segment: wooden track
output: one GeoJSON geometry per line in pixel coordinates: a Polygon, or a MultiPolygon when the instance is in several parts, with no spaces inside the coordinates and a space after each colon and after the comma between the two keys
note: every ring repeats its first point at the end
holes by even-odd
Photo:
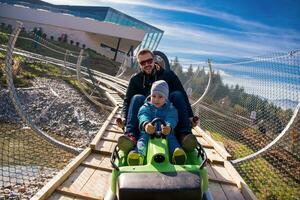
{"type": "MultiPolygon", "coordinates": [[[[107,119],[88,148],[87,148],[73,160],[41,189],[31,200],[43,199],[56,200],[73,200],[78,199],[95,200],[99,200],[103,199],[110,186],[110,176],[112,169],[110,161],[110,157],[118,138],[123,134],[122,130],[115,124],[116,117],[120,117],[122,101],[119,95],[114,92],[112,95],[114,99],[116,107],[107,119]]],[[[206,166],[209,176],[209,190],[214,200],[245,200],[256,199],[254,195],[236,171],[229,161],[231,157],[221,145],[213,140],[208,133],[206,133],[197,126],[193,132],[206,151],[208,158],[208,162],[206,166]]]]}

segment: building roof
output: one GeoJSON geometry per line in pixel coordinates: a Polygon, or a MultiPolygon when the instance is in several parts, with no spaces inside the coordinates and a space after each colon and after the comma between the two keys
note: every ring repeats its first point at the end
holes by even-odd
{"type": "Polygon", "coordinates": [[[149,32],[150,29],[154,32],[158,32],[163,33],[163,31],[162,30],[155,27],[142,21],[130,16],[115,9],[110,7],[92,6],[80,6],[60,5],[56,5],[39,0],[0,0],[0,2],[10,4],[18,4],[30,7],[31,8],[48,10],[52,12],[63,13],[69,14],[80,17],[85,17],[94,19],[100,21],[104,21],[121,25],[133,27],[144,30],[144,31],[149,32]],[[130,21],[128,24],[124,23],[118,23],[108,20],[107,21],[107,17],[110,12],[111,12],[117,15],[122,16],[130,21]]]}

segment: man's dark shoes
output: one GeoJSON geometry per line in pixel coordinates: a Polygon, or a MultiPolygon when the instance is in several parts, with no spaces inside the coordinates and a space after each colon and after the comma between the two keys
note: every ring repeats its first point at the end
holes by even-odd
{"type": "Polygon", "coordinates": [[[187,133],[189,134],[182,134],[180,137],[180,142],[182,147],[186,152],[190,152],[194,150],[196,147],[198,142],[197,141],[196,136],[191,133],[187,133]]]}
{"type": "Polygon", "coordinates": [[[120,149],[126,153],[127,153],[133,149],[133,148],[136,144],[136,138],[131,134],[130,133],[128,134],[125,133],[125,134],[119,137],[118,141],[118,145],[120,149]]]}

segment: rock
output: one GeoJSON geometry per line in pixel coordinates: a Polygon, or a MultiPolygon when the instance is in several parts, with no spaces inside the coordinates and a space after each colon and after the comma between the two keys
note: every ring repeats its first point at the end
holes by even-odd
{"type": "Polygon", "coordinates": [[[25,186],[21,186],[18,190],[18,192],[23,193],[27,192],[26,191],[26,187],[25,186]]]}
{"type": "Polygon", "coordinates": [[[4,194],[10,194],[11,190],[7,188],[6,188],[3,190],[4,194]]]}

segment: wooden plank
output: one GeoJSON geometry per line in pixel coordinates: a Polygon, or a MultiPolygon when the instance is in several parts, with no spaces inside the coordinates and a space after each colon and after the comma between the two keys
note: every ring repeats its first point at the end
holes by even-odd
{"type": "Polygon", "coordinates": [[[201,145],[203,148],[215,148],[211,145],[205,140],[201,137],[197,137],[199,136],[196,137],[198,141],[201,145]]]}
{"type": "Polygon", "coordinates": [[[91,152],[91,148],[88,147],[73,160],[63,169],[54,177],[41,189],[30,199],[33,200],[39,200],[46,199],[50,194],[54,192],[56,188],[64,182],[67,178],[80,164],[91,152]]]}
{"type": "Polygon", "coordinates": [[[113,104],[113,105],[118,106],[118,103],[117,102],[112,95],[113,92],[108,92],[106,91],[105,93],[107,97],[113,104]]]}
{"type": "Polygon", "coordinates": [[[110,151],[103,150],[99,150],[95,149],[94,151],[93,149],[93,153],[101,154],[107,156],[111,156],[112,152],[110,151]]]}
{"type": "Polygon", "coordinates": [[[107,126],[107,131],[115,132],[121,134],[123,134],[123,130],[119,127],[116,125],[111,125],[111,124],[107,126]]]}
{"type": "Polygon", "coordinates": [[[224,192],[227,198],[231,200],[243,200],[245,199],[242,194],[240,190],[235,186],[229,185],[225,185],[223,184],[221,185],[224,192]]]}
{"type": "Polygon", "coordinates": [[[94,196],[102,196],[104,197],[110,186],[110,172],[107,172],[99,170],[95,170],[93,174],[88,181],[84,186],[81,191],[82,192],[88,193],[94,196]]]}
{"type": "Polygon", "coordinates": [[[211,166],[213,171],[216,176],[216,178],[221,180],[226,181],[234,182],[236,184],[235,180],[234,180],[226,169],[223,165],[219,165],[213,164],[211,166]]]}
{"type": "Polygon", "coordinates": [[[111,131],[105,131],[105,132],[102,137],[104,139],[117,141],[118,139],[118,138],[122,135],[111,131]]]}
{"type": "Polygon", "coordinates": [[[93,140],[90,144],[90,147],[93,149],[95,149],[101,138],[106,129],[110,122],[113,117],[117,111],[119,107],[117,105],[115,108],[106,120],[97,134],[93,140]]]}
{"type": "Polygon", "coordinates": [[[206,165],[207,173],[208,171],[209,181],[212,181],[216,183],[233,185],[237,186],[235,182],[231,179],[227,177],[229,176],[228,172],[225,172],[225,176],[224,178],[222,173],[226,170],[223,166],[216,166],[212,164],[209,163],[206,165]],[[219,167],[222,168],[224,168],[224,170],[220,170],[219,167]]]}
{"type": "Polygon", "coordinates": [[[214,200],[228,200],[220,184],[219,183],[209,182],[209,189],[212,195],[214,200]]]}
{"type": "Polygon", "coordinates": [[[215,149],[204,148],[205,151],[207,155],[208,159],[209,162],[212,163],[219,164],[223,164],[224,162],[224,158],[221,157],[220,154],[218,154],[215,150],[215,149]]]}
{"type": "Polygon", "coordinates": [[[95,169],[85,167],[81,165],[69,176],[69,177],[61,186],[65,188],[69,189],[72,191],[81,191],[81,190],[88,181],[93,174],[95,170],[95,169]]]}
{"type": "Polygon", "coordinates": [[[58,192],[54,192],[48,199],[49,200],[80,200],[82,199],[72,197],[67,195],[62,194],[58,192]]]}
{"type": "Polygon", "coordinates": [[[255,200],[257,199],[253,192],[246,183],[242,182],[241,185],[241,189],[242,193],[246,200],[255,200]]]}
{"type": "Polygon", "coordinates": [[[206,167],[208,174],[209,178],[216,178],[216,177],[215,173],[214,173],[210,163],[208,163],[207,162],[206,167]]]}
{"type": "Polygon", "coordinates": [[[209,177],[209,181],[212,182],[218,183],[222,185],[225,185],[223,184],[227,185],[231,185],[236,187],[237,189],[236,184],[235,182],[234,182],[222,179],[220,179],[209,177]]]}
{"type": "Polygon", "coordinates": [[[83,162],[82,164],[81,162],[81,166],[82,166],[98,170],[100,170],[108,172],[112,172],[112,168],[103,167],[99,166],[93,165],[83,162]]]}
{"type": "Polygon", "coordinates": [[[224,166],[229,173],[232,177],[235,182],[236,182],[239,189],[241,189],[241,191],[246,200],[255,200],[257,199],[253,192],[252,192],[248,186],[236,170],[233,166],[229,161],[225,161],[224,164],[224,166]]]}
{"type": "Polygon", "coordinates": [[[229,161],[225,161],[224,164],[225,169],[230,173],[233,179],[237,184],[238,188],[242,189],[240,188],[242,187],[241,184],[243,182],[245,181],[242,178],[233,166],[229,161]]]}
{"type": "Polygon", "coordinates": [[[80,198],[88,200],[102,200],[104,199],[102,195],[96,196],[91,194],[87,192],[77,191],[71,190],[67,188],[63,187],[58,187],[56,191],[63,194],[71,196],[80,198]]]}
{"type": "Polygon", "coordinates": [[[107,167],[105,168],[111,167],[110,158],[111,157],[106,155],[100,154],[96,154],[95,153],[91,154],[86,160],[85,159],[83,163],[90,164],[88,165],[93,165],[101,167],[107,167]]]}
{"type": "Polygon", "coordinates": [[[115,121],[117,118],[121,118],[123,116],[119,113],[116,113],[114,116],[115,121]]]}
{"type": "Polygon", "coordinates": [[[106,156],[99,154],[91,153],[83,162],[87,163],[88,164],[99,166],[104,159],[106,158],[106,156]]]}
{"type": "Polygon", "coordinates": [[[95,149],[96,150],[101,152],[102,151],[107,152],[111,151],[111,147],[113,146],[114,142],[109,141],[101,140],[97,145],[95,149]]]}
{"type": "Polygon", "coordinates": [[[213,145],[215,149],[220,155],[221,156],[226,160],[228,160],[232,159],[232,156],[221,146],[215,141],[212,138],[212,137],[207,134],[198,126],[197,126],[193,128],[195,129],[194,130],[198,132],[209,144],[213,145]]]}

